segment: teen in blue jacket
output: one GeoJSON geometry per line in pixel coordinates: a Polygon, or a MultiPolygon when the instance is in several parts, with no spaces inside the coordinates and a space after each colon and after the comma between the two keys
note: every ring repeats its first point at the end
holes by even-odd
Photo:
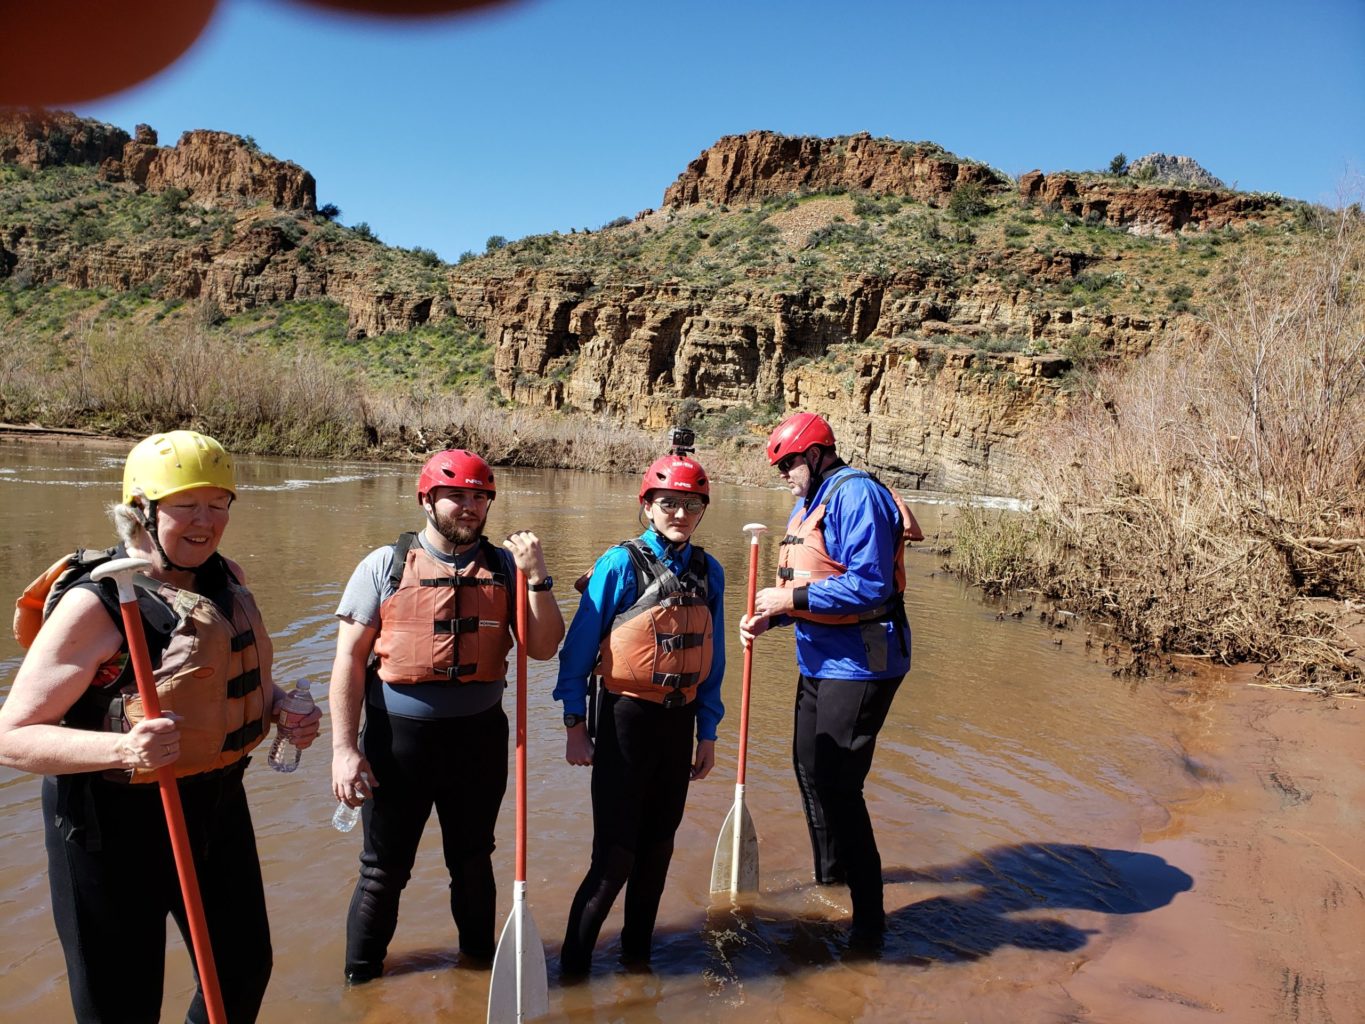
{"type": "Polygon", "coordinates": [[[716,731],[724,712],[720,694],[725,662],[722,623],[724,578],[719,562],[689,542],[709,503],[709,484],[702,466],[679,451],[652,463],[642,482],[639,508],[648,525],[641,537],[609,549],[594,564],[562,650],[554,698],[563,702],[567,763],[592,766],[593,841],[590,865],[572,903],[561,954],[561,974],[586,975],[602,924],[622,887],[627,887],[620,953],[626,963],[644,963],[650,958],[654,925],[690,781],[704,779],[713,768],[716,731]],[[600,679],[593,735],[585,718],[589,681],[600,679]]]}

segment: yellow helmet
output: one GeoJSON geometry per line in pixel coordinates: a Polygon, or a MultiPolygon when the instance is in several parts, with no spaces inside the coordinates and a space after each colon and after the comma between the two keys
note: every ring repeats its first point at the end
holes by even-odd
{"type": "Polygon", "coordinates": [[[122,500],[126,505],[136,494],[141,494],[151,501],[159,501],[170,495],[193,488],[205,486],[223,488],[236,497],[234,465],[231,457],[217,440],[192,430],[175,430],[153,435],[138,443],[127,456],[123,481],[122,500]]]}

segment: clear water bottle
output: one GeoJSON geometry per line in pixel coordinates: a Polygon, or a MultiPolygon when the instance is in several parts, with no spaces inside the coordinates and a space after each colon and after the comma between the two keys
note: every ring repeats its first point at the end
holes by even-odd
{"type": "Polygon", "coordinates": [[[284,697],[279,709],[277,733],[268,755],[268,765],[277,772],[294,772],[299,766],[301,751],[292,741],[292,731],[316,706],[310,691],[310,682],[302,680],[284,697]]]}
{"type": "MultiPolygon", "coordinates": [[[[362,806],[350,807],[343,801],[339,801],[332,817],[332,825],[337,831],[345,833],[353,830],[361,816],[362,806]]],[[[360,777],[365,788],[369,787],[369,778],[367,773],[362,772],[360,777]]]]}
{"type": "Polygon", "coordinates": [[[339,801],[332,817],[332,825],[337,831],[345,833],[353,830],[361,815],[361,806],[350,807],[343,801],[339,801]]]}

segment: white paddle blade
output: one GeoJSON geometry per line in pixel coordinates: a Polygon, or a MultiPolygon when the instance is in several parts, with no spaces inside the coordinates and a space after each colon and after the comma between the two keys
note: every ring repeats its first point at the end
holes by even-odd
{"type": "Polygon", "coordinates": [[[514,902],[513,909],[506,922],[493,961],[487,1020],[488,1024],[519,1024],[548,1014],[548,984],[547,963],[543,944],[533,919],[524,902],[514,902]]]}
{"type": "Polygon", "coordinates": [[[710,889],[710,893],[757,894],[759,887],[759,863],[758,842],[754,826],[746,805],[737,802],[731,809],[721,830],[714,855],[710,889]]]}

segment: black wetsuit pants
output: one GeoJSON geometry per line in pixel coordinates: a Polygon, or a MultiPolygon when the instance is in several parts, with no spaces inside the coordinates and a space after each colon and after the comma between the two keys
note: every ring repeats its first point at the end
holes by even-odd
{"type": "Polygon", "coordinates": [[[450,906],[461,952],[470,957],[491,958],[495,950],[496,888],[492,865],[496,819],[507,787],[509,724],[500,703],[474,715],[440,719],[410,719],[370,705],[360,743],[378,784],[363,810],[364,842],[358,879],[347,917],[346,971],[356,980],[379,976],[396,928],[401,894],[412,874],[418,845],[434,805],[440,825],[444,858],[450,879],[450,906]]]}
{"type": "Polygon", "coordinates": [[[674,837],[683,815],[692,764],[696,714],[695,701],[681,708],[666,708],[661,704],[604,692],[599,710],[591,784],[594,830],[590,866],[572,902],[561,957],[561,970],[570,974],[586,974],[602,925],[623,885],[626,889],[621,951],[623,960],[641,962],[649,960],[655,922],[673,851],[674,837]]]}
{"type": "MultiPolygon", "coordinates": [[[[158,1021],[161,1016],[167,916],[174,917],[188,948],[191,944],[158,785],[109,782],[93,774],[43,780],[42,798],[54,918],[65,956],[76,1021],[127,1024],[158,1021]]],[[[251,819],[242,782],[243,761],[229,768],[181,780],[179,788],[225,1010],[230,1024],[255,1022],[272,969],[272,954],[262,881],[251,819]]],[[[201,991],[197,991],[185,1020],[201,1024],[209,1020],[201,991]]]]}
{"type": "Polygon", "coordinates": [[[823,884],[846,883],[850,889],[854,927],[880,933],[884,925],[882,864],[862,789],[872,763],[876,740],[903,677],[884,680],[821,679],[800,675],[796,694],[793,748],[793,761],[811,840],[816,881],[823,884]]]}

